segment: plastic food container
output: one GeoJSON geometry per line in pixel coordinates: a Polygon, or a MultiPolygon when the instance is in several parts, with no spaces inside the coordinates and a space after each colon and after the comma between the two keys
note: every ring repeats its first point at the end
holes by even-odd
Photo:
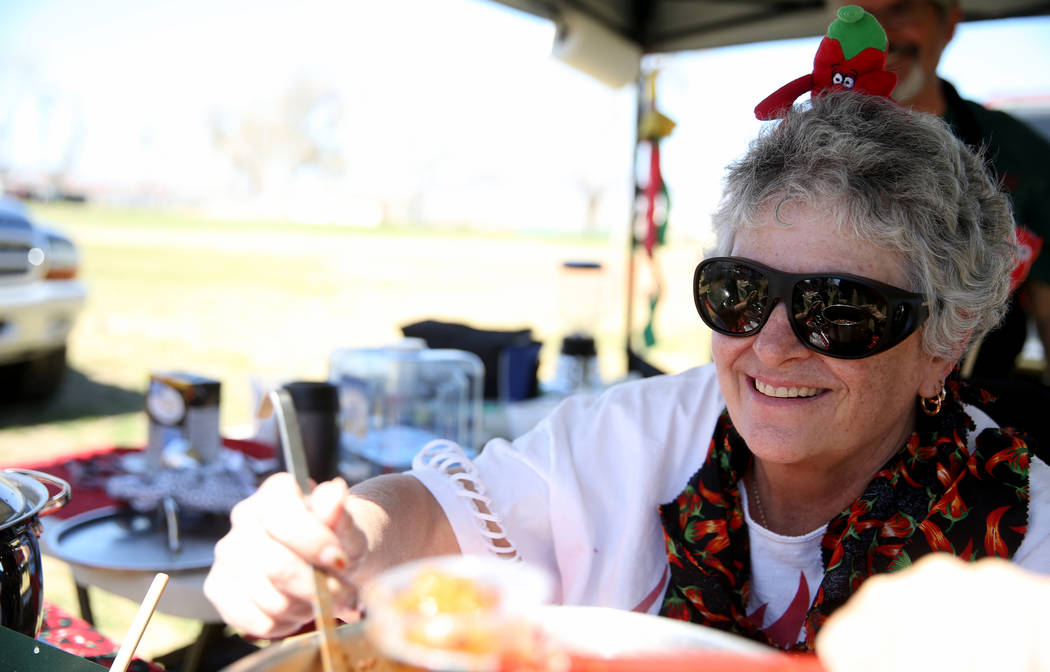
{"type": "Polygon", "coordinates": [[[551,579],[544,571],[524,563],[484,556],[443,556],[408,563],[387,571],[365,587],[362,596],[366,612],[364,626],[367,637],[384,656],[411,668],[440,671],[477,672],[500,669],[501,660],[512,652],[529,648],[534,633],[532,613],[551,599],[551,579]]]}
{"type": "MultiPolygon", "coordinates": [[[[338,387],[342,462],[347,465],[359,460],[370,468],[361,477],[409,469],[414,456],[429,442],[436,439],[446,439],[458,443],[471,457],[480,450],[484,369],[479,357],[469,352],[450,349],[394,348],[338,349],[331,354],[329,362],[329,381],[338,387]]],[[[349,481],[361,480],[348,473],[344,473],[349,481]]],[[[343,466],[341,471],[350,472],[349,467],[343,466]]]]}

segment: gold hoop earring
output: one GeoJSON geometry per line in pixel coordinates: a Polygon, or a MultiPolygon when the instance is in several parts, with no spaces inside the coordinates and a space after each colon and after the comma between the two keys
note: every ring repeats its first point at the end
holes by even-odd
{"type": "Polygon", "coordinates": [[[934,397],[921,397],[921,405],[924,412],[930,416],[936,416],[940,411],[942,407],[942,404],[946,396],[946,392],[943,384],[938,394],[934,397]]]}

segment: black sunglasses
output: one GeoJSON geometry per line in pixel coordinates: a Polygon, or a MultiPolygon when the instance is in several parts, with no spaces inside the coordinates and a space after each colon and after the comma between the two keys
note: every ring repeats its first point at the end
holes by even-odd
{"type": "Polygon", "coordinates": [[[716,332],[730,336],[747,337],[758,333],[771,315],[778,300],[785,303],[792,329],[802,343],[818,353],[838,358],[855,359],[870,356],[886,350],[901,342],[921,325],[929,313],[923,296],[863,277],[828,273],[785,273],[743,258],[715,257],[703,261],[696,267],[693,284],[694,302],[702,320],[716,332]]]}

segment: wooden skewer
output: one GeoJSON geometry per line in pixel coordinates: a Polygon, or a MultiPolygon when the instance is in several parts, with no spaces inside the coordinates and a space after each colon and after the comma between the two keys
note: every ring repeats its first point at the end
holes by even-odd
{"type": "Polygon", "coordinates": [[[122,643],[110,668],[111,672],[125,672],[130,662],[163,592],[169,579],[168,574],[158,573],[151,584],[122,643]]]}
{"type": "MultiPolygon", "coordinates": [[[[296,412],[290,396],[286,390],[279,389],[270,393],[267,399],[277,416],[278,426],[286,468],[294,477],[301,491],[305,495],[310,492],[309,476],[296,412]]],[[[322,570],[314,568],[315,599],[314,604],[315,627],[318,633],[323,672],[345,672],[349,669],[335,632],[335,620],[331,596],[327,586],[327,576],[322,570]]]]}

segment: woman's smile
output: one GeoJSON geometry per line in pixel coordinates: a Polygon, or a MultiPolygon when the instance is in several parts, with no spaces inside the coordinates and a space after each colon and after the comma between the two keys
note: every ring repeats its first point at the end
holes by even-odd
{"type": "Polygon", "coordinates": [[[755,377],[754,382],[754,389],[759,393],[765,396],[780,398],[811,398],[823,392],[825,388],[820,388],[797,385],[779,385],[772,383],[767,383],[755,377]]]}

